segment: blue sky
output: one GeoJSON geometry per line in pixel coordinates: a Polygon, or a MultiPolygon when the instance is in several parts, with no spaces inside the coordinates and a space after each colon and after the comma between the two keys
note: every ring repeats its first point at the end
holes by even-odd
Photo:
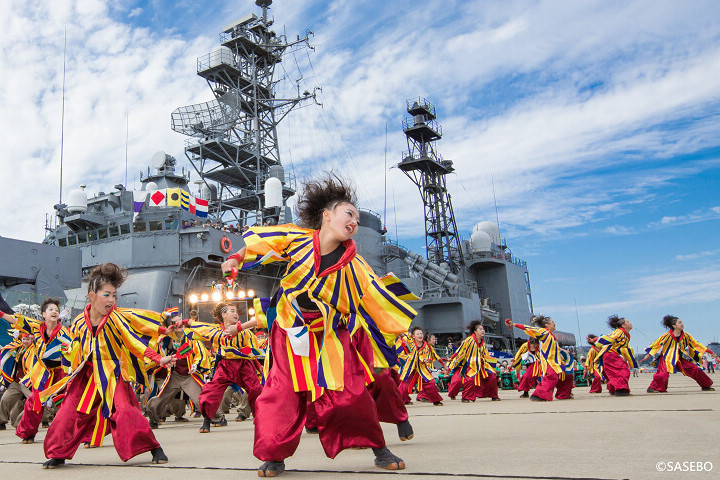
{"type": "MultiPolygon", "coordinates": [[[[422,96],[434,103],[445,134],[438,151],[455,162],[456,174],[447,179],[462,236],[467,237],[476,222],[495,219],[491,181],[495,184],[501,231],[514,253],[529,263],[535,311],[553,316],[562,330],[584,334],[606,332],[605,319],[614,312],[632,319],[636,327],[631,344],[640,350],[661,333],[660,318],[669,312],[682,317],[689,331],[705,343],[720,338],[720,118],[720,12],[715,2],[499,1],[352,1],[276,0],[271,10],[275,30],[291,37],[312,29],[314,52],[291,55],[282,89],[292,90],[302,68],[302,88],[322,87],[321,107],[306,107],[293,112],[279,131],[283,163],[300,177],[331,168],[357,182],[362,206],[382,213],[386,195],[389,203],[386,219],[390,232],[398,231],[399,242],[418,252],[424,244],[422,211],[417,190],[397,169],[384,170],[387,124],[388,166],[397,163],[406,147],[401,128],[406,99],[422,96]],[[387,175],[388,193],[380,180],[387,175]]],[[[132,184],[155,151],[163,149],[183,162],[183,137],[170,130],[170,113],[178,107],[212,99],[205,82],[194,74],[196,58],[216,48],[220,28],[256,8],[253,1],[94,1],[34,2],[12,1],[1,20],[0,138],[5,147],[0,159],[4,173],[3,236],[40,241],[46,215],[58,201],[63,35],[67,28],[68,44],[63,180],[65,193],[85,182],[89,191],[108,190],[124,179],[126,120],[128,127],[128,176],[132,184]]]]}

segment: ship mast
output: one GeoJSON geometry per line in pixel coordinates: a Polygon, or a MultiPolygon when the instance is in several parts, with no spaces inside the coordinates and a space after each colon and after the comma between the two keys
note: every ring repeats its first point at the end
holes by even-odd
{"type": "Polygon", "coordinates": [[[309,42],[310,31],[292,42],[270,30],[273,20],[268,18],[268,10],[272,0],[257,0],[255,4],[262,8],[261,18],[251,13],[224,27],[220,37],[221,46],[197,59],[197,74],[206,80],[215,97],[212,101],[178,108],[171,114],[172,129],[191,137],[186,140],[185,154],[204,183],[205,198],[210,201],[210,213],[218,220],[237,220],[242,224],[261,223],[263,219],[282,220],[285,214],[285,201],[295,193],[296,185],[293,176],[286,176],[280,160],[277,132],[277,125],[294,107],[307,100],[316,100],[315,92],[306,91],[293,98],[275,98],[275,67],[282,62],[282,56],[291,47],[311,48],[309,42]],[[281,201],[267,205],[264,196],[266,180],[273,177],[281,180],[281,201]]]}
{"type": "Polygon", "coordinates": [[[446,185],[446,175],[454,172],[453,161],[443,159],[434,147],[434,143],[442,138],[442,128],[436,121],[435,107],[422,97],[407,101],[407,112],[412,116],[403,120],[403,130],[407,139],[408,150],[403,152],[402,159],[398,166],[419,188],[424,207],[425,219],[426,253],[428,261],[441,265],[446,264],[452,273],[458,274],[465,262],[463,257],[451,200],[446,185]]]}

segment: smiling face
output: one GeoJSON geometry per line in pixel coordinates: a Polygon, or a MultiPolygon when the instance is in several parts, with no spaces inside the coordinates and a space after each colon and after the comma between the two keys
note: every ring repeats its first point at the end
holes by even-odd
{"type": "Polygon", "coordinates": [[[420,329],[418,329],[413,332],[412,336],[416,343],[420,344],[423,342],[424,338],[424,332],[420,329]]]}
{"type": "Polygon", "coordinates": [[[91,313],[95,317],[103,318],[109,314],[116,303],[117,297],[117,291],[115,287],[108,283],[103,283],[96,292],[89,292],[88,296],[89,296],[91,307],[91,313]]]}
{"type": "Polygon", "coordinates": [[[22,337],[21,341],[23,346],[25,347],[29,347],[33,342],[33,336],[29,335],[26,335],[22,337]]]}
{"type": "Polygon", "coordinates": [[[45,310],[41,313],[45,322],[57,323],[59,319],[59,309],[57,305],[53,303],[50,303],[45,306],[45,310]]]}
{"type": "Polygon", "coordinates": [[[221,313],[224,325],[229,326],[233,325],[237,323],[239,319],[239,315],[237,311],[237,307],[234,305],[230,305],[225,308],[225,311],[221,313]]]}
{"type": "Polygon", "coordinates": [[[355,206],[346,202],[341,202],[336,205],[330,210],[323,211],[323,223],[322,228],[327,229],[332,233],[335,238],[341,242],[347,241],[355,235],[359,222],[359,212],[355,206]]]}
{"type": "Polygon", "coordinates": [[[683,320],[677,319],[673,327],[676,332],[682,332],[684,329],[684,325],[682,321],[683,320]]]}

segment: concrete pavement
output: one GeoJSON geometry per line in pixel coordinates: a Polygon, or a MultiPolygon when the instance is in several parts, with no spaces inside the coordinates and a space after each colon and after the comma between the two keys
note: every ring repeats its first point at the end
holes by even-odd
{"type": "MultiPolygon", "coordinates": [[[[517,391],[500,391],[502,402],[490,402],[487,398],[470,405],[447,399],[442,407],[422,403],[408,406],[415,436],[410,442],[400,442],[394,425],[383,424],[388,447],[407,462],[406,471],[388,473],[373,466],[373,456],[371,450],[350,450],[342,452],[334,461],[325,457],[317,436],[304,434],[298,452],[286,461],[287,471],[281,477],[290,480],[351,478],[396,479],[401,475],[411,478],[486,478],[633,479],[720,478],[719,406],[720,392],[702,392],[694,381],[678,374],[671,376],[669,393],[665,394],[646,394],[650,373],[631,379],[632,396],[614,398],[605,393],[590,395],[586,386],[574,389],[575,399],[542,403],[519,398],[517,391]]],[[[102,449],[79,449],[74,459],[55,471],[42,470],[44,428],[36,437],[38,444],[22,445],[12,429],[0,432],[0,470],[4,479],[52,478],[57,479],[100,478],[104,480],[145,478],[164,479],[257,479],[256,469],[261,463],[252,456],[253,426],[251,420],[240,423],[230,421],[228,427],[214,428],[210,434],[199,434],[200,419],[193,419],[188,423],[167,422],[154,432],[171,461],[165,465],[151,465],[149,452],[124,463],[119,460],[108,435],[102,449]]],[[[710,375],[716,381],[720,374],[710,375]]]]}

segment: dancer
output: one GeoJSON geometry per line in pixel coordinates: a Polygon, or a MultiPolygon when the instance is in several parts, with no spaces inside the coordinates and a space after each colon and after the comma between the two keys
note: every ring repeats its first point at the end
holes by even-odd
{"type": "Polygon", "coordinates": [[[539,341],[535,338],[530,338],[527,342],[523,343],[514,357],[511,367],[519,371],[524,365],[526,369],[519,381],[517,390],[523,392],[519,397],[528,399],[530,390],[536,387],[538,380],[542,373],[541,364],[538,351],[539,347],[539,341]]]}
{"type": "Polygon", "coordinates": [[[160,334],[167,332],[161,325],[161,314],[140,309],[120,309],[116,307],[117,290],[124,281],[125,271],[113,263],[105,263],[94,268],[89,275],[88,294],[90,302],[69,328],[70,342],[65,353],[73,373],[40,394],[42,402],[65,389],[65,398],[45,437],[44,444],[45,455],[48,459],[42,467],[52,469],[64,464],[66,459],[72,459],[79,445],[91,437],[93,429],[99,424],[98,419],[105,418],[108,422],[116,451],[123,462],[139,454],[151,451],[153,464],[166,463],[168,459],[153,434],[140,409],[132,384],[147,385],[148,381],[143,358],[149,358],[160,364],[173,366],[175,361],[171,356],[162,357],[152,349],[160,334]]]}
{"type": "Polygon", "coordinates": [[[616,396],[630,396],[629,380],[630,374],[630,367],[637,368],[637,362],[629,345],[630,339],[630,331],[633,327],[631,322],[617,315],[609,316],[608,325],[615,330],[608,335],[604,335],[597,340],[596,344],[599,348],[595,361],[595,366],[607,380],[607,388],[610,394],[616,396]]]}
{"type": "Polygon", "coordinates": [[[596,367],[595,362],[597,355],[600,350],[596,344],[598,336],[590,333],[587,337],[587,341],[590,346],[587,357],[584,364],[584,375],[591,383],[589,393],[593,394],[596,393],[602,393],[602,375],[596,367]]]}
{"type": "MultiPolygon", "coordinates": [[[[202,342],[187,338],[180,329],[163,337],[159,343],[160,354],[173,356],[176,360],[175,366],[168,369],[167,374],[157,394],[150,399],[147,404],[147,412],[151,429],[157,429],[161,420],[165,415],[166,411],[176,399],[178,393],[183,392],[195,405],[199,405],[199,397],[205,384],[204,375],[210,371],[210,354],[202,342]]],[[[183,407],[173,411],[177,421],[188,421],[184,417],[185,401],[180,399],[183,407]]],[[[215,421],[219,423],[222,419],[221,415],[216,415],[215,421]]]]}
{"type": "Polygon", "coordinates": [[[483,325],[479,320],[473,320],[468,327],[468,331],[472,333],[463,341],[448,365],[447,370],[455,370],[462,363],[462,376],[464,380],[462,394],[462,403],[472,403],[478,398],[490,398],[494,401],[499,401],[497,378],[495,373],[496,359],[490,355],[484,340],[485,332],[483,325]]]}
{"type": "MultiPolygon", "coordinates": [[[[240,386],[247,392],[251,409],[254,413],[256,400],[262,390],[257,374],[256,359],[262,355],[255,336],[248,328],[255,326],[256,322],[251,320],[242,324],[238,322],[239,316],[236,305],[229,302],[216,303],[212,313],[217,325],[212,325],[195,322],[182,322],[186,325],[185,331],[190,339],[210,342],[218,358],[211,380],[203,385],[199,398],[200,410],[204,420],[199,433],[209,433],[212,420],[218,411],[227,387],[233,384],[240,386]]],[[[227,421],[221,413],[222,417],[217,425],[226,427],[227,421]]]]}
{"type": "Polygon", "coordinates": [[[435,351],[424,339],[424,331],[420,326],[415,326],[410,330],[411,340],[403,342],[405,362],[400,372],[401,383],[400,390],[403,396],[410,394],[416,385],[418,392],[417,400],[432,403],[437,406],[443,406],[442,398],[438,390],[431,370],[435,361],[443,362],[435,351]]]}
{"type": "Polygon", "coordinates": [[[31,397],[25,403],[23,416],[16,430],[16,435],[21,438],[24,445],[34,443],[34,438],[40,426],[45,408],[44,402],[40,401],[40,393],[45,389],[59,382],[65,375],[61,362],[62,355],[61,346],[69,342],[68,330],[59,323],[60,303],[59,299],[49,298],[43,301],[41,305],[42,322],[19,314],[15,315],[16,321],[14,328],[23,333],[33,335],[34,342],[33,365],[27,373],[26,377],[22,381],[25,386],[32,389],[31,397]]]}
{"type": "Polygon", "coordinates": [[[0,383],[5,389],[0,400],[0,430],[5,430],[9,421],[14,428],[18,426],[25,402],[32,394],[31,390],[21,383],[26,373],[32,369],[35,348],[32,334],[22,333],[20,339],[16,338],[9,344],[0,349],[0,361],[1,371],[0,383]]]}
{"type": "Polygon", "coordinates": [[[574,385],[574,381],[575,359],[571,352],[564,349],[560,349],[561,366],[562,370],[558,377],[559,377],[557,385],[555,399],[562,400],[573,399],[572,389],[574,385]]]}
{"type": "Polygon", "coordinates": [[[310,229],[289,225],[251,228],[244,233],[245,246],[222,265],[223,272],[228,272],[242,264],[242,269],[274,261],[288,261],[289,265],[273,300],[268,359],[265,364],[267,370],[265,388],[256,403],[254,455],[265,463],[258,470],[258,476],[276,476],[285,470],[284,460],[296,451],[305,422],[308,399],[314,402],[318,420],[319,437],[327,456],[333,458],[343,449],[357,447],[373,447],[376,466],[392,470],[405,468],[404,461],[387,450],[373,400],[365,385],[372,381],[372,365],[367,365],[353,345],[355,335],[366,335],[377,355],[376,368],[387,368],[395,364],[397,358],[392,345],[396,335],[406,330],[416,312],[389,291],[364,260],[358,255],[352,238],[357,231],[359,216],[352,190],[337,178],[328,178],[306,184],[298,205],[299,216],[310,229]],[[318,319],[322,320],[319,328],[309,327],[318,319]]]}
{"type": "Polygon", "coordinates": [[[549,317],[540,315],[532,317],[531,321],[536,327],[532,327],[514,323],[509,319],[505,320],[506,325],[511,328],[514,326],[522,330],[531,337],[537,339],[540,345],[539,356],[541,366],[542,378],[539,384],[529,398],[533,401],[552,401],[553,396],[553,392],[559,380],[559,375],[562,371],[561,362],[558,343],[553,333],[556,328],[555,322],[549,317]]]}
{"type": "Polygon", "coordinates": [[[684,324],[679,318],[671,315],[666,315],[663,319],[663,325],[669,330],[662,335],[646,349],[646,354],[641,363],[657,353],[659,353],[657,360],[657,370],[650,385],[647,390],[648,393],[666,393],[670,373],[680,372],[696,381],[703,391],[714,391],[713,382],[694,362],[700,362],[703,354],[708,353],[717,361],[717,355],[696,340],[688,333],[684,331],[684,324]],[[693,361],[683,358],[684,353],[693,361]]]}

